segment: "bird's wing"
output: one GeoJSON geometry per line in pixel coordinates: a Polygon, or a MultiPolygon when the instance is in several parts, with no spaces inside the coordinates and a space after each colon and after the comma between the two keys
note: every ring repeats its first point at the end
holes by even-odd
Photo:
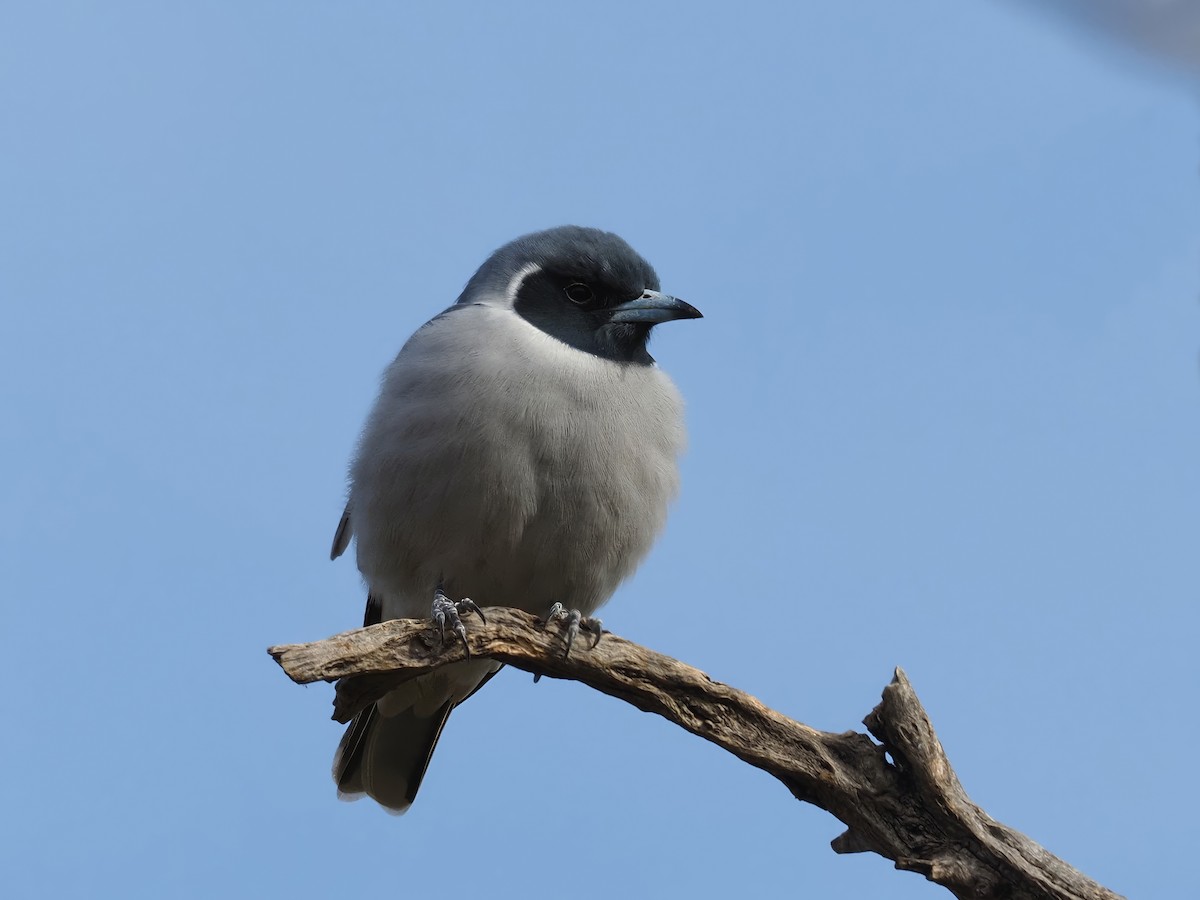
{"type": "Polygon", "coordinates": [[[334,536],[330,553],[330,559],[335,560],[346,550],[352,537],[353,529],[351,519],[351,508],[348,502],[338,525],[334,536]]]}
{"type": "Polygon", "coordinates": [[[369,593],[365,609],[363,627],[368,627],[372,625],[378,624],[383,621],[382,606],[382,601],[377,597],[369,593]]]}

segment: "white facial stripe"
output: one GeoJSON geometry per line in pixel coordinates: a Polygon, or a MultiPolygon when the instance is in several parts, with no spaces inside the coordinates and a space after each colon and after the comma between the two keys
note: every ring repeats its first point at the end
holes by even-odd
{"type": "Polygon", "coordinates": [[[522,267],[511,279],[505,291],[505,297],[506,303],[509,308],[513,308],[518,294],[524,281],[531,275],[539,271],[541,267],[536,263],[531,262],[522,267]]]}

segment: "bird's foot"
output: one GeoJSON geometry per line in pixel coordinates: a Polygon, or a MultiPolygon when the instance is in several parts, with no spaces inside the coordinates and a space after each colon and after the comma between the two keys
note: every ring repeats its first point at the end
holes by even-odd
{"type": "Polygon", "coordinates": [[[562,603],[556,602],[551,608],[545,620],[546,626],[557,619],[566,618],[566,640],[564,658],[569,657],[575,638],[581,630],[593,635],[592,647],[594,648],[599,642],[603,633],[603,623],[599,618],[583,616],[578,609],[567,610],[562,603]]]}
{"type": "Polygon", "coordinates": [[[435,590],[431,616],[438,628],[441,639],[445,641],[445,629],[448,623],[461,640],[466,651],[466,658],[470,660],[470,653],[465,626],[462,621],[461,616],[474,611],[486,625],[486,617],[476,603],[469,598],[453,601],[446,595],[440,583],[435,590]]]}

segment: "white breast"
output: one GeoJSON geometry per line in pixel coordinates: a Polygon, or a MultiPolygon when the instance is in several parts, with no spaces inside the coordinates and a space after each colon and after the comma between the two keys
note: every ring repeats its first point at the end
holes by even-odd
{"type": "Polygon", "coordinates": [[[479,305],[456,308],[416,332],[387,371],[380,396],[366,426],[352,470],[351,513],[359,566],[372,592],[383,601],[385,617],[427,616],[435,584],[443,577],[451,597],[469,596],[481,605],[506,605],[543,613],[556,601],[590,614],[636,568],[660,530],[678,483],[676,461],[684,442],[681,398],[669,378],[656,367],[617,363],[576,350],[543,333],[510,310],[479,305]]]}

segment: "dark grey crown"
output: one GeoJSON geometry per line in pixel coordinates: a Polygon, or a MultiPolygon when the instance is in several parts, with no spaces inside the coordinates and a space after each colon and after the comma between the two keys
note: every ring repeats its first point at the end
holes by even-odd
{"type": "Polygon", "coordinates": [[[574,275],[617,286],[631,298],[645,289],[659,290],[659,279],[652,266],[618,235],[598,229],[571,225],[566,225],[524,235],[509,242],[494,252],[469,281],[457,302],[470,302],[481,290],[503,291],[515,275],[531,262],[545,270],[562,275],[574,275]]]}

